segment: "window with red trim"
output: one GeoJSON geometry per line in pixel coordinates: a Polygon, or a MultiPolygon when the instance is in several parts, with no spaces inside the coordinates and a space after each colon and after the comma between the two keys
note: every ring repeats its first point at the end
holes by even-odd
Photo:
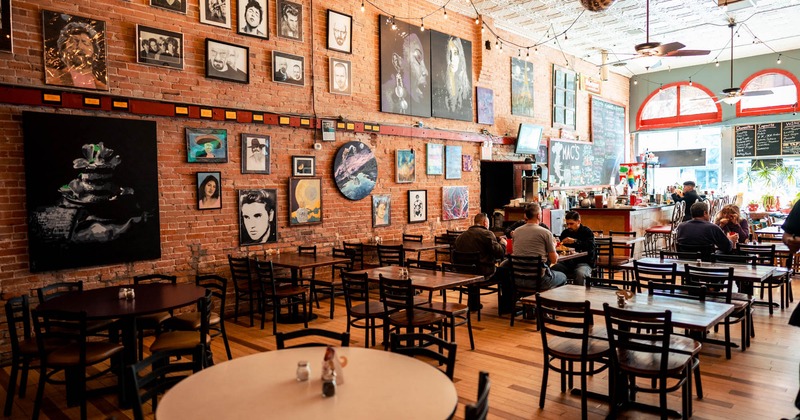
{"type": "Polygon", "coordinates": [[[637,118],[637,129],[664,128],[700,125],[722,121],[722,109],[715,101],[714,96],[708,88],[699,84],[687,82],[677,82],[665,86],[651,93],[640,108],[637,118]]]}
{"type": "Polygon", "coordinates": [[[737,107],[737,116],[745,116],[779,114],[794,111],[800,98],[800,83],[794,75],[781,69],[767,69],[755,73],[745,80],[741,86],[744,93],[749,92],[770,90],[773,94],[754,96],[743,96],[737,107]]]}

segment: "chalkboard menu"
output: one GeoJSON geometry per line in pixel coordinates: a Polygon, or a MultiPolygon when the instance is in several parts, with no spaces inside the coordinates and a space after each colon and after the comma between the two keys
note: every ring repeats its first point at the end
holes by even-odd
{"type": "Polygon", "coordinates": [[[755,125],[745,125],[743,126],[735,126],[735,157],[750,157],[755,156],[755,125]]]}
{"type": "Polygon", "coordinates": [[[735,126],[735,157],[777,156],[782,155],[800,155],[800,121],[787,121],[785,122],[735,126]]]}
{"type": "Polygon", "coordinates": [[[788,121],[783,123],[782,134],[782,142],[781,155],[800,155],[800,121],[788,121]]]}
{"type": "Polygon", "coordinates": [[[755,147],[757,156],[762,156],[779,155],[781,151],[781,123],[770,123],[768,124],[759,124],[756,130],[756,142],[755,147]]]}

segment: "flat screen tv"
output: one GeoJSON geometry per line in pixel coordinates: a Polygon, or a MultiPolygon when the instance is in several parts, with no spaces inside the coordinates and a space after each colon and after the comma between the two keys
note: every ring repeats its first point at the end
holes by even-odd
{"type": "Polygon", "coordinates": [[[517,154],[537,154],[541,140],[543,131],[543,127],[537,125],[525,123],[520,123],[515,152],[517,154]]]}

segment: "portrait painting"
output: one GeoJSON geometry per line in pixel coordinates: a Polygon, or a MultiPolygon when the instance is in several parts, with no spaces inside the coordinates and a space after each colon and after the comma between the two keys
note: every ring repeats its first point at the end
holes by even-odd
{"type": "Polygon", "coordinates": [[[305,68],[303,56],[294,55],[273,50],[272,52],[273,74],[273,81],[276,82],[289,84],[299,86],[304,86],[305,82],[304,73],[305,68]]]}
{"type": "Polygon", "coordinates": [[[150,6],[156,7],[167,10],[184,14],[186,14],[187,6],[187,0],[150,0],[150,6]]]}
{"type": "Polygon", "coordinates": [[[462,163],[462,146],[445,146],[445,179],[461,179],[462,163]]]}
{"type": "Polygon", "coordinates": [[[270,136],[259,134],[249,134],[241,133],[241,147],[242,155],[241,160],[242,164],[241,173],[264,174],[270,174],[270,159],[271,153],[270,140],[270,136]]]}
{"type": "Polygon", "coordinates": [[[338,59],[331,57],[329,60],[329,79],[330,93],[342,95],[349,95],[352,93],[351,86],[352,75],[351,74],[352,66],[350,61],[338,59]]]}
{"type": "Polygon", "coordinates": [[[201,23],[226,28],[231,28],[231,16],[229,0],[199,0],[199,19],[201,23]]]}
{"type": "Polygon", "coordinates": [[[333,174],[337,187],[344,196],[351,200],[360,200],[369,195],[374,188],[377,181],[378,173],[378,167],[377,160],[373,152],[367,144],[357,141],[349,141],[339,148],[334,157],[333,174]]]}
{"type": "Polygon", "coordinates": [[[25,173],[25,185],[30,272],[38,272],[133,262],[161,258],[158,183],[157,122],[137,119],[124,119],[22,111],[22,120],[25,173]]]}
{"type": "Polygon", "coordinates": [[[249,83],[249,48],[206,38],[206,55],[205,66],[206,72],[205,76],[209,78],[247,84],[249,83]]]}
{"type": "Polygon", "coordinates": [[[396,183],[410,183],[415,181],[415,154],[413,149],[398,149],[396,152],[396,183]]]}
{"type": "Polygon", "coordinates": [[[381,102],[381,111],[391,113],[425,117],[431,117],[430,39],[430,31],[420,31],[419,27],[381,15],[379,19],[381,102]]]}
{"type": "Polygon", "coordinates": [[[391,195],[372,195],[372,211],[373,227],[389,226],[391,223],[391,219],[390,215],[391,211],[391,195]]]}
{"type": "Polygon", "coordinates": [[[322,141],[330,142],[335,141],[335,120],[322,120],[321,123],[322,141]]]}
{"type": "Polygon", "coordinates": [[[280,37],[286,38],[299,41],[303,41],[303,9],[302,4],[284,0],[276,0],[277,6],[277,32],[280,37]]]}
{"type": "Polygon", "coordinates": [[[322,223],[322,205],[321,178],[289,178],[289,215],[290,225],[300,225],[318,223],[322,223]]]}
{"type": "Polygon", "coordinates": [[[6,52],[11,53],[13,50],[12,25],[11,0],[0,0],[0,52],[6,52]]]}
{"type": "Polygon", "coordinates": [[[277,242],[277,195],[275,189],[237,189],[239,216],[239,246],[247,246],[277,242]]]}
{"type": "Polygon", "coordinates": [[[480,87],[476,87],[477,101],[477,122],[480,124],[486,124],[490,125],[494,124],[494,117],[493,90],[491,89],[480,87]]]}
{"type": "Polygon", "coordinates": [[[108,90],[107,55],[107,49],[105,32],[106,26],[104,21],[45,10],[42,10],[43,41],[45,84],[68,87],[97,90],[108,90]]]}
{"type": "Polygon", "coordinates": [[[427,190],[408,190],[408,222],[411,223],[427,222],[427,190]]]}
{"type": "Polygon", "coordinates": [[[221,190],[221,172],[196,172],[196,181],[198,208],[199,210],[222,209],[221,190]]]}
{"type": "Polygon", "coordinates": [[[513,57],[511,59],[511,111],[512,115],[516,115],[534,117],[534,80],[533,82],[534,74],[533,64],[524,60],[513,57]]]}
{"type": "Polygon", "coordinates": [[[292,176],[299,177],[311,177],[315,176],[315,156],[292,156],[292,176]]]}
{"type": "Polygon", "coordinates": [[[465,172],[472,172],[473,170],[473,159],[472,155],[466,155],[466,154],[462,156],[462,170],[465,172]]]}
{"type": "Polygon", "coordinates": [[[201,128],[191,128],[187,127],[185,130],[185,135],[187,146],[187,162],[192,163],[223,163],[228,161],[227,152],[227,129],[201,128]]]}
{"type": "Polygon", "coordinates": [[[446,221],[448,220],[465,219],[469,217],[469,203],[468,186],[444,186],[442,192],[442,220],[446,221]]]}
{"type": "Polygon", "coordinates": [[[179,69],[184,69],[184,38],[182,33],[168,31],[136,24],[137,43],[138,49],[137,62],[143,64],[179,69]]]}
{"type": "Polygon", "coordinates": [[[265,39],[269,39],[269,8],[266,0],[237,0],[237,33],[243,35],[265,39]]]}
{"type": "Polygon", "coordinates": [[[327,10],[327,22],[328,26],[327,39],[327,48],[333,50],[346,53],[352,53],[352,17],[348,15],[329,9],[327,10]]]}
{"type": "Polygon", "coordinates": [[[426,171],[427,175],[443,175],[444,171],[444,145],[441,144],[427,143],[427,167],[426,171]]]}
{"type": "Polygon", "coordinates": [[[472,122],[473,118],[472,54],[472,45],[470,41],[436,31],[430,31],[430,51],[432,105],[432,116],[472,122]]]}

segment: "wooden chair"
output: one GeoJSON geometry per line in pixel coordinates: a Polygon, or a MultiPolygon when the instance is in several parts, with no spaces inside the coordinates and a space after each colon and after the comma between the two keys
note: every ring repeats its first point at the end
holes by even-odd
{"type": "Polygon", "coordinates": [[[354,253],[354,269],[360,270],[364,269],[364,253],[363,244],[359,242],[353,243],[344,242],[342,245],[345,250],[352,250],[354,253]]]}
{"type": "Polygon", "coordinates": [[[390,337],[390,352],[397,353],[413,357],[420,356],[432,359],[445,366],[445,373],[452,381],[455,367],[457,344],[453,342],[448,342],[437,337],[426,334],[419,333],[399,334],[392,333],[390,337]],[[440,351],[434,351],[428,346],[437,346],[440,351]],[[443,355],[442,351],[446,352],[443,355]]]}
{"type": "Polygon", "coordinates": [[[488,401],[491,385],[488,372],[480,371],[479,373],[478,394],[476,402],[472,404],[467,404],[465,407],[465,420],[485,420],[488,414],[489,409],[489,405],[488,401]]]}
{"type": "MultiPolygon", "coordinates": [[[[628,277],[628,271],[621,268],[623,264],[627,263],[636,258],[636,243],[634,242],[629,244],[614,242],[612,238],[611,245],[611,249],[610,258],[606,261],[604,261],[611,277],[615,271],[622,271],[624,279],[628,277]]],[[[633,239],[637,237],[637,232],[633,231],[609,231],[610,238],[621,237],[633,239]]]]}
{"type": "Polygon", "coordinates": [[[331,280],[321,279],[313,279],[311,292],[319,310],[319,303],[318,292],[328,293],[330,297],[329,304],[330,302],[329,318],[333,319],[334,315],[335,301],[335,296],[337,288],[341,289],[342,286],[340,274],[340,270],[353,271],[355,252],[351,249],[332,248],[332,257],[337,258],[347,258],[348,262],[331,265],[331,280]]]}
{"type": "MultiPolygon", "coordinates": [[[[167,320],[172,316],[172,311],[168,312],[160,312],[141,316],[136,318],[136,327],[138,331],[138,342],[139,360],[144,359],[144,347],[143,343],[144,339],[145,331],[152,330],[156,336],[161,333],[162,323],[167,320]]],[[[153,274],[134,276],[133,280],[134,285],[160,283],[177,284],[177,277],[172,275],[166,275],[158,273],[153,274]]]]}
{"type": "Polygon", "coordinates": [[[401,328],[406,328],[407,333],[420,332],[427,330],[441,334],[445,320],[444,315],[416,307],[414,288],[410,279],[393,279],[379,274],[379,284],[380,298],[383,304],[386,315],[384,322],[384,334],[388,337],[391,326],[399,332],[401,328]]]}
{"type": "MultiPolygon", "coordinates": [[[[509,283],[511,287],[512,301],[514,306],[511,311],[510,318],[510,325],[514,327],[514,321],[517,311],[517,303],[523,297],[533,295],[541,291],[542,272],[543,266],[542,258],[538,256],[532,257],[512,256],[510,258],[510,265],[511,280],[509,283]],[[517,281],[522,281],[535,285],[532,287],[525,287],[517,285],[517,281]]],[[[527,306],[523,304],[522,308],[523,314],[527,306]]]]}
{"type": "Polygon", "coordinates": [[[646,263],[634,260],[633,262],[634,270],[634,281],[637,293],[642,291],[642,285],[646,285],[650,281],[673,284],[676,284],[678,275],[677,270],[677,263],[646,263]]]}
{"type": "Polygon", "coordinates": [[[350,337],[349,332],[339,333],[327,330],[314,328],[307,328],[286,333],[280,331],[276,335],[276,345],[278,350],[289,348],[314,347],[325,346],[331,345],[321,342],[305,342],[291,346],[286,346],[286,341],[311,337],[315,339],[323,338],[335,341],[337,346],[344,347],[349,347],[350,337]]]}
{"type": "Polygon", "coordinates": [[[228,258],[231,275],[231,280],[234,286],[234,296],[235,300],[234,311],[234,321],[238,321],[240,303],[243,301],[249,302],[250,327],[254,327],[254,313],[260,300],[259,291],[256,281],[252,272],[252,260],[247,257],[234,257],[228,253],[228,258]]]}
{"type": "Polygon", "coordinates": [[[159,334],[151,345],[150,350],[151,354],[167,351],[170,352],[178,352],[187,355],[192,355],[195,350],[198,346],[202,346],[205,351],[201,360],[202,366],[207,367],[214,364],[211,348],[211,337],[209,334],[209,327],[211,315],[213,307],[212,294],[212,289],[207,288],[205,296],[197,299],[197,312],[201,321],[199,328],[193,331],[170,331],[159,334]]]}
{"type": "Polygon", "coordinates": [[[377,244],[377,251],[380,267],[392,265],[405,266],[403,245],[385,245],[377,244]]]}
{"type": "MultiPolygon", "coordinates": [[[[340,273],[344,292],[347,316],[347,332],[349,333],[351,327],[356,328],[360,328],[365,330],[365,347],[370,347],[370,330],[372,338],[372,346],[376,345],[375,331],[378,327],[383,328],[383,324],[386,313],[382,302],[371,299],[370,292],[370,286],[367,273],[363,273],[359,274],[346,272],[342,270],[340,273]],[[376,324],[377,319],[384,320],[380,324],[376,324]]],[[[384,336],[383,342],[387,341],[388,337],[384,336]]]]}
{"type": "Polygon", "coordinates": [[[261,261],[256,258],[253,265],[255,276],[260,286],[259,312],[261,316],[261,329],[264,329],[266,308],[269,303],[272,306],[273,312],[272,322],[273,326],[273,335],[277,333],[277,322],[280,312],[280,308],[287,307],[291,310],[296,308],[297,305],[302,305],[302,315],[304,322],[304,326],[308,329],[308,313],[310,313],[311,307],[307,308],[308,297],[309,290],[305,287],[288,284],[279,285],[274,276],[273,266],[271,261],[261,261]]]}
{"type": "Polygon", "coordinates": [[[602,277],[605,275],[609,278],[613,278],[613,273],[609,265],[613,254],[612,246],[610,237],[595,237],[596,253],[595,266],[593,276],[598,277],[602,277]],[[606,270],[609,273],[606,275],[606,270]]]}
{"type": "Polygon", "coordinates": [[[147,400],[151,400],[151,410],[154,415],[157,408],[158,396],[166,392],[176,384],[190,375],[199,371],[203,368],[202,360],[205,353],[204,346],[198,344],[193,351],[191,360],[185,359],[181,362],[171,361],[171,357],[178,357],[186,355],[184,350],[164,351],[158,352],[128,367],[129,386],[133,393],[132,404],[133,415],[135,420],[144,420],[145,416],[143,407],[147,400]]]}

